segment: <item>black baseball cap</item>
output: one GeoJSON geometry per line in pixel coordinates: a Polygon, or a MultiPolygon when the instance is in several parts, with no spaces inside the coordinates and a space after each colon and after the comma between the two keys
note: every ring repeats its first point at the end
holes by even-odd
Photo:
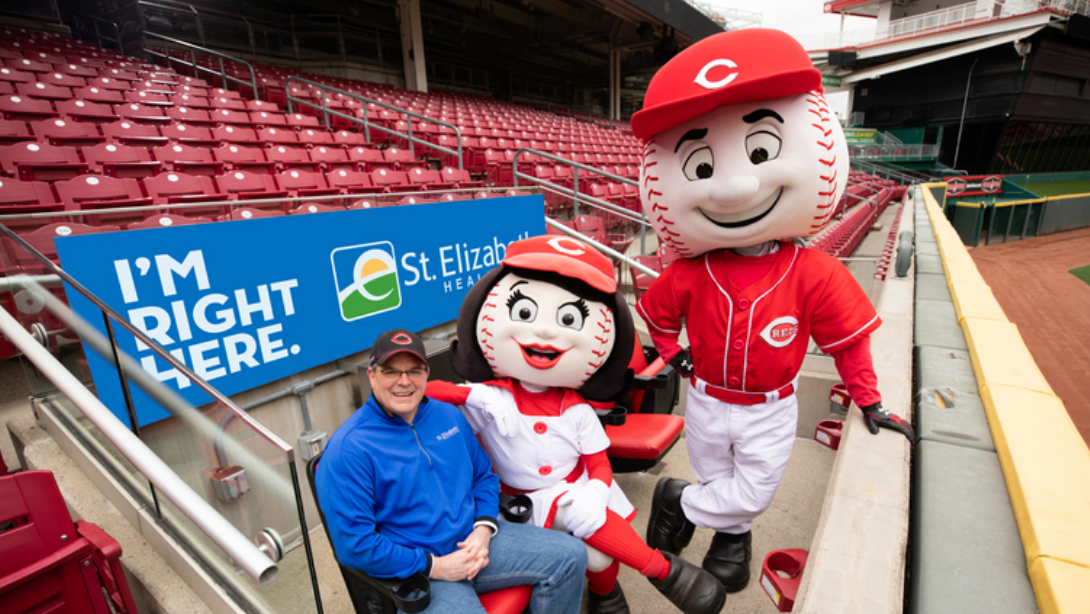
{"type": "Polygon", "coordinates": [[[392,329],[379,336],[373,347],[370,359],[370,366],[382,365],[395,354],[404,352],[412,354],[427,365],[426,353],[423,340],[416,334],[404,329],[392,329]]]}

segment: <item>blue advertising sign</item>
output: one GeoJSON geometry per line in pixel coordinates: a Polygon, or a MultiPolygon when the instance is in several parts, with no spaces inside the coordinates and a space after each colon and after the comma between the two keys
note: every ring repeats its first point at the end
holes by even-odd
{"type": "MultiPolygon", "coordinates": [[[[456,318],[465,293],[482,275],[500,263],[510,242],[544,233],[544,200],[538,195],[393,207],[65,237],[55,240],[63,269],[221,392],[231,395],[370,348],[379,333],[396,326],[418,331],[456,318]]],[[[140,362],[144,370],[198,407],[211,399],[134,337],[115,325],[119,348],[140,362]]],[[[129,421],[115,365],[84,347],[99,397],[126,425],[129,421]]],[[[138,423],[150,424],[168,416],[167,411],[132,386],[138,423]]],[[[72,309],[105,333],[101,312],[89,301],[66,287],[72,309]]]]}

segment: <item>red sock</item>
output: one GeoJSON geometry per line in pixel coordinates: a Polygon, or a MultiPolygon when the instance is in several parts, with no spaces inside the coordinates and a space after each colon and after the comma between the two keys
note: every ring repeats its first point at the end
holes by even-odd
{"type": "Polygon", "coordinates": [[[588,587],[590,592],[599,595],[606,595],[612,590],[616,583],[619,571],[619,561],[615,560],[605,569],[599,572],[586,571],[586,576],[588,580],[588,587]]]}
{"type": "Polygon", "coordinates": [[[607,510],[607,519],[603,527],[583,541],[608,556],[636,570],[644,576],[660,579],[665,578],[671,567],[660,552],[649,547],[641,540],[629,523],[611,510],[607,510]]]}

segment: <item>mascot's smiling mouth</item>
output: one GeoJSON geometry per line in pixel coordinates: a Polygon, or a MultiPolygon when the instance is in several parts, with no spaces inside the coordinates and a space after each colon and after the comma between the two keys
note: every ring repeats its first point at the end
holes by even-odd
{"type": "Polygon", "coordinates": [[[530,366],[539,369],[549,369],[555,366],[559,361],[567,350],[563,350],[549,346],[545,346],[536,344],[529,344],[525,345],[516,341],[519,345],[522,351],[524,359],[530,366]]]}
{"type": "Polygon", "coordinates": [[[775,207],[783,193],[785,187],[781,186],[776,193],[772,195],[760,204],[745,211],[732,214],[721,214],[714,216],[710,214],[700,207],[696,208],[704,217],[717,226],[725,228],[734,228],[743,227],[758,222],[769,214],[775,207]],[[763,209],[760,213],[742,220],[718,219],[716,218],[736,218],[740,214],[747,214],[751,211],[763,209]]]}

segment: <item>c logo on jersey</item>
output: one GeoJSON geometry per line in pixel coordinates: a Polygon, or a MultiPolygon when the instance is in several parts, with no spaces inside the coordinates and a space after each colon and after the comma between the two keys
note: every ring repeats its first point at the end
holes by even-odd
{"type": "Polygon", "coordinates": [[[790,344],[796,338],[798,331],[798,320],[791,316],[785,316],[774,320],[760,333],[760,337],[771,346],[777,348],[781,348],[790,344]]]}

